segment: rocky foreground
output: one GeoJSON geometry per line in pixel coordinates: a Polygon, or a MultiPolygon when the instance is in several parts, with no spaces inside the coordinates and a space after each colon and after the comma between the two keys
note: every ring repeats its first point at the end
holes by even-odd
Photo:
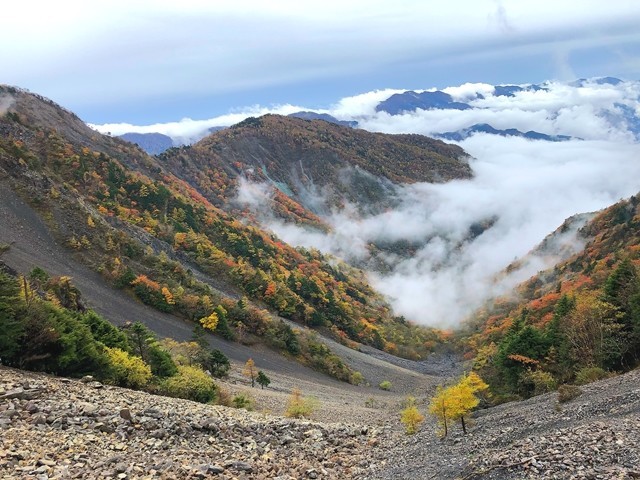
{"type": "Polygon", "coordinates": [[[270,478],[289,479],[310,478],[336,479],[366,477],[371,470],[370,453],[378,444],[378,432],[372,428],[343,424],[325,424],[274,417],[225,407],[205,405],[98,384],[38,375],[0,367],[0,478],[5,479],[195,479],[214,478],[219,479],[270,478]]]}
{"type": "MultiPolygon", "coordinates": [[[[104,385],[33,374],[0,367],[0,479],[158,479],[373,479],[384,480],[417,479],[640,479],[640,370],[585,386],[581,395],[560,405],[557,392],[477,412],[468,435],[462,435],[457,424],[447,439],[438,439],[432,419],[427,418],[418,434],[406,437],[401,431],[397,413],[386,408],[377,413],[390,419],[384,427],[292,420],[274,416],[162,397],[104,385]]],[[[344,408],[334,421],[348,421],[352,407],[344,408]]]]}
{"type": "Polygon", "coordinates": [[[626,374],[581,387],[583,394],[565,403],[558,403],[558,393],[549,393],[521,402],[514,402],[476,412],[469,434],[463,436],[458,425],[453,426],[451,435],[442,441],[437,439],[432,425],[427,425],[415,436],[403,438],[377,465],[385,465],[372,474],[371,478],[390,480],[411,479],[518,479],[575,479],[604,480],[640,478],[640,369],[626,374]]]}

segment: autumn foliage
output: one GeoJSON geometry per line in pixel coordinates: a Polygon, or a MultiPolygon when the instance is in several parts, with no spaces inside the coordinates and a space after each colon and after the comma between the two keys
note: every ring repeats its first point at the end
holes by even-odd
{"type": "Polygon", "coordinates": [[[447,387],[438,387],[436,394],[431,400],[429,407],[429,413],[436,417],[442,429],[443,436],[447,436],[449,429],[450,421],[460,420],[463,432],[467,433],[465,418],[480,402],[477,394],[487,390],[489,386],[474,372],[470,373],[462,377],[457,384],[447,387]]]}

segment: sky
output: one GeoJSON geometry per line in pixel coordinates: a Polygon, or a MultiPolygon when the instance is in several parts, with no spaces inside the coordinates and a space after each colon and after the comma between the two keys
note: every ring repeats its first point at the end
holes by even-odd
{"type": "Polygon", "coordinates": [[[520,0],[449,0],[444,2],[357,0],[292,1],[114,0],[107,2],[62,0],[55,2],[24,0],[3,3],[0,33],[0,82],[19,86],[52,98],[90,123],[129,123],[141,125],[191,118],[195,120],[224,115],[249,106],[302,105],[312,108],[327,108],[342,98],[377,89],[421,89],[475,82],[495,84],[536,83],[546,80],[570,80],[581,77],[606,76],[640,79],[640,6],[636,0],[576,0],[527,2],[520,0]]]}

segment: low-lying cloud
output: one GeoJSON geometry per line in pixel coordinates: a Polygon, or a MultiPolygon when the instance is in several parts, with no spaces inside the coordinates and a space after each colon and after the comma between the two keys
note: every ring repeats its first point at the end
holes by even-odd
{"type": "Polygon", "coordinates": [[[11,95],[0,95],[0,115],[4,115],[15,102],[15,98],[11,95]]]}
{"type": "MultiPolygon", "coordinates": [[[[517,270],[506,276],[497,275],[516,259],[523,257],[568,217],[578,213],[598,210],[640,191],[640,145],[605,141],[577,141],[554,143],[477,134],[460,145],[475,158],[471,163],[475,175],[473,179],[437,184],[422,183],[402,186],[398,192],[400,201],[397,207],[380,215],[359,216],[354,209],[335,211],[324,218],[332,227],[332,233],[314,232],[264,216],[264,221],[273,232],[290,244],[315,248],[349,260],[367,264],[369,243],[406,241],[423,244],[409,259],[387,254],[385,259],[390,268],[388,273],[368,272],[372,284],[388,297],[396,313],[423,324],[438,326],[455,326],[489,298],[507,292],[518,283],[540,270],[551,266],[555,258],[531,257],[517,270]],[[482,224],[486,229],[476,237],[470,236],[470,230],[482,224]]],[[[580,249],[574,231],[569,231],[561,241],[580,249]]],[[[253,194],[267,195],[266,191],[253,188],[253,194]]]]}
{"type": "MultiPolygon", "coordinates": [[[[176,144],[193,142],[205,136],[211,127],[232,125],[252,116],[258,116],[270,113],[286,115],[303,110],[327,113],[341,120],[356,120],[362,129],[390,133],[418,133],[428,135],[461,130],[476,124],[486,123],[498,129],[514,128],[523,132],[532,131],[550,135],[566,135],[580,139],[597,140],[629,141],[640,138],[640,109],[638,102],[640,95],[640,82],[626,81],[615,85],[594,80],[573,84],[558,82],[545,82],[542,89],[531,89],[517,92],[512,96],[495,95],[494,86],[481,83],[469,83],[442,89],[456,101],[467,103],[474,108],[463,110],[442,109],[418,110],[398,115],[390,115],[384,111],[376,112],[378,103],[403,90],[387,89],[373,91],[341,99],[327,109],[309,108],[290,104],[270,106],[251,106],[219,116],[203,120],[184,119],[176,122],[150,125],[115,124],[91,125],[101,132],[119,135],[130,132],[149,133],[157,132],[171,136],[176,144]]],[[[431,88],[415,91],[420,92],[436,90],[431,88]]]]}

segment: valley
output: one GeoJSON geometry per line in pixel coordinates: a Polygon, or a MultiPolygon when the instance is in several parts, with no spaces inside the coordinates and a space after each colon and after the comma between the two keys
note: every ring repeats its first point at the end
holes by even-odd
{"type": "MultiPolygon", "coordinates": [[[[45,98],[14,87],[0,86],[0,100],[8,106],[0,117],[0,467],[2,478],[426,478],[637,478],[640,401],[636,387],[640,360],[640,212],[634,143],[609,150],[617,170],[602,181],[597,143],[573,139],[500,138],[487,147],[486,131],[461,140],[477,157],[454,145],[420,135],[376,133],[307,115],[302,118],[267,115],[212,132],[199,142],[152,156],[126,141],[94,131],[72,113],[45,98]],[[559,172],[574,172],[576,151],[589,174],[569,184],[559,172]],[[304,413],[291,413],[292,397],[310,401],[304,413]],[[416,414],[416,433],[400,415],[413,407],[416,414]],[[469,391],[453,388],[471,373],[477,376],[469,391]],[[605,208],[591,213],[572,211],[576,205],[605,208]],[[564,195],[546,195],[561,185],[564,195]],[[620,193],[633,195],[614,204],[620,193]],[[513,163],[514,148],[523,161],[513,163]],[[506,182],[499,195],[492,187],[506,182]],[[101,448],[114,454],[101,459],[101,448]],[[541,197],[529,203],[531,191],[541,197]]],[[[432,109],[472,110],[448,96],[421,95],[441,102],[432,109]]],[[[401,117],[407,109],[395,108],[385,114],[401,117]]]]}

